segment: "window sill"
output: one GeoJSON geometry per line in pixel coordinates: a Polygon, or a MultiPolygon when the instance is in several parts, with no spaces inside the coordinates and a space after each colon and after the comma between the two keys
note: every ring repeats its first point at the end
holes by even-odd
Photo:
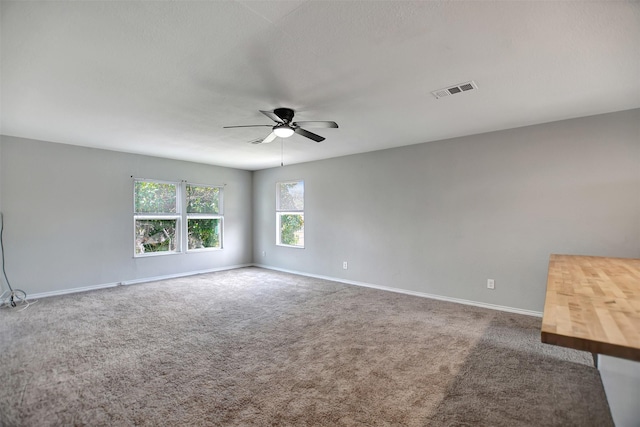
{"type": "Polygon", "coordinates": [[[139,254],[134,254],[134,258],[145,258],[162,256],[171,255],[176,255],[183,254],[183,252],[173,251],[168,251],[164,252],[154,252],[139,254]]]}
{"type": "Polygon", "coordinates": [[[221,251],[224,249],[222,248],[202,248],[198,249],[189,249],[187,250],[187,254],[192,253],[213,252],[217,251],[221,251]]]}

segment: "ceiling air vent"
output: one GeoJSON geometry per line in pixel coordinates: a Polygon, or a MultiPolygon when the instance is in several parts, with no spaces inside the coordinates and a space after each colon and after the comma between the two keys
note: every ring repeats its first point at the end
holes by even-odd
{"type": "Polygon", "coordinates": [[[474,81],[471,81],[463,83],[457,85],[446,88],[441,89],[431,92],[437,99],[459,93],[470,91],[478,88],[476,83],[474,81]]]}

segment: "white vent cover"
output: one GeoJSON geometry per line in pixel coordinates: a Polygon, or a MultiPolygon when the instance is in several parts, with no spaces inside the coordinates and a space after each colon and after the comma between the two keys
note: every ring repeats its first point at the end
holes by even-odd
{"type": "Polygon", "coordinates": [[[441,89],[431,92],[437,99],[455,94],[477,89],[477,85],[473,80],[468,82],[462,83],[457,85],[441,89]]]}

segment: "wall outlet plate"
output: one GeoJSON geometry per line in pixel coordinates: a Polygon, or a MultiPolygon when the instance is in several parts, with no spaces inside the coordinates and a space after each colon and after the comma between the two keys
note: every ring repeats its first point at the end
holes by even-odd
{"type": "Polygon", "coordinates": [[[343,269],[346,269],[344,270],[348,269],[348,263],[349,262],[345,261],[343,263],[343,269]]]}
{"type": "Polygon", "coordinates": [[[487,279],[487,288],[490,289],[495,289],[495,283],[494,279],[487,279]]]}

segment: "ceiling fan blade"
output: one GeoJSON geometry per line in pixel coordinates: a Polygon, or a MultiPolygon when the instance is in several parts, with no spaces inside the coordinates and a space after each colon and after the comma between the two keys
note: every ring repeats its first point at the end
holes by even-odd
{"type": "Polygon", "coordinates": [[[222,128],[236,128],[253,127],[273,127],[270,125],[239,125],[237,126],[225,126],[222,128]]]}
{"type": "Polygon", "coordinates": [[[278,116],[273,112],[267,111],[259,110],[260,112],[268,117],[275,122],[280,123],[284,123],[284,121],[278,116]]]}
{"type": "Polygon", "coordinates": [[[269,143],[271,142],[277,137],[274,132],[272,132],[265,138],[259,138],[248,142],[248,143],[256,145],[260,144],[269,143]]]}
{"type": "Polygon", "coordinates": [[[298,127],[294,129],[295,133],[313,140],[317,142],[321,142],[321,141],[325,140],[325,138],[321,136],[305,130],[305,129],[300,128],[298,127]]]}
{"type": "Polygon", "coordinates": [[[264,143],[269,143],[273,141],[277,137],[275,133],[276,132],[272,132],[261,142],[264,143]]]}
{"type": "Polygon", "coordinates": [[[338,128],[338,124],[336,122],[330,121],[302,121],[298,122],[295,122],[291,124],[294,126],[300,126],[318,128],[338,128]]]}

